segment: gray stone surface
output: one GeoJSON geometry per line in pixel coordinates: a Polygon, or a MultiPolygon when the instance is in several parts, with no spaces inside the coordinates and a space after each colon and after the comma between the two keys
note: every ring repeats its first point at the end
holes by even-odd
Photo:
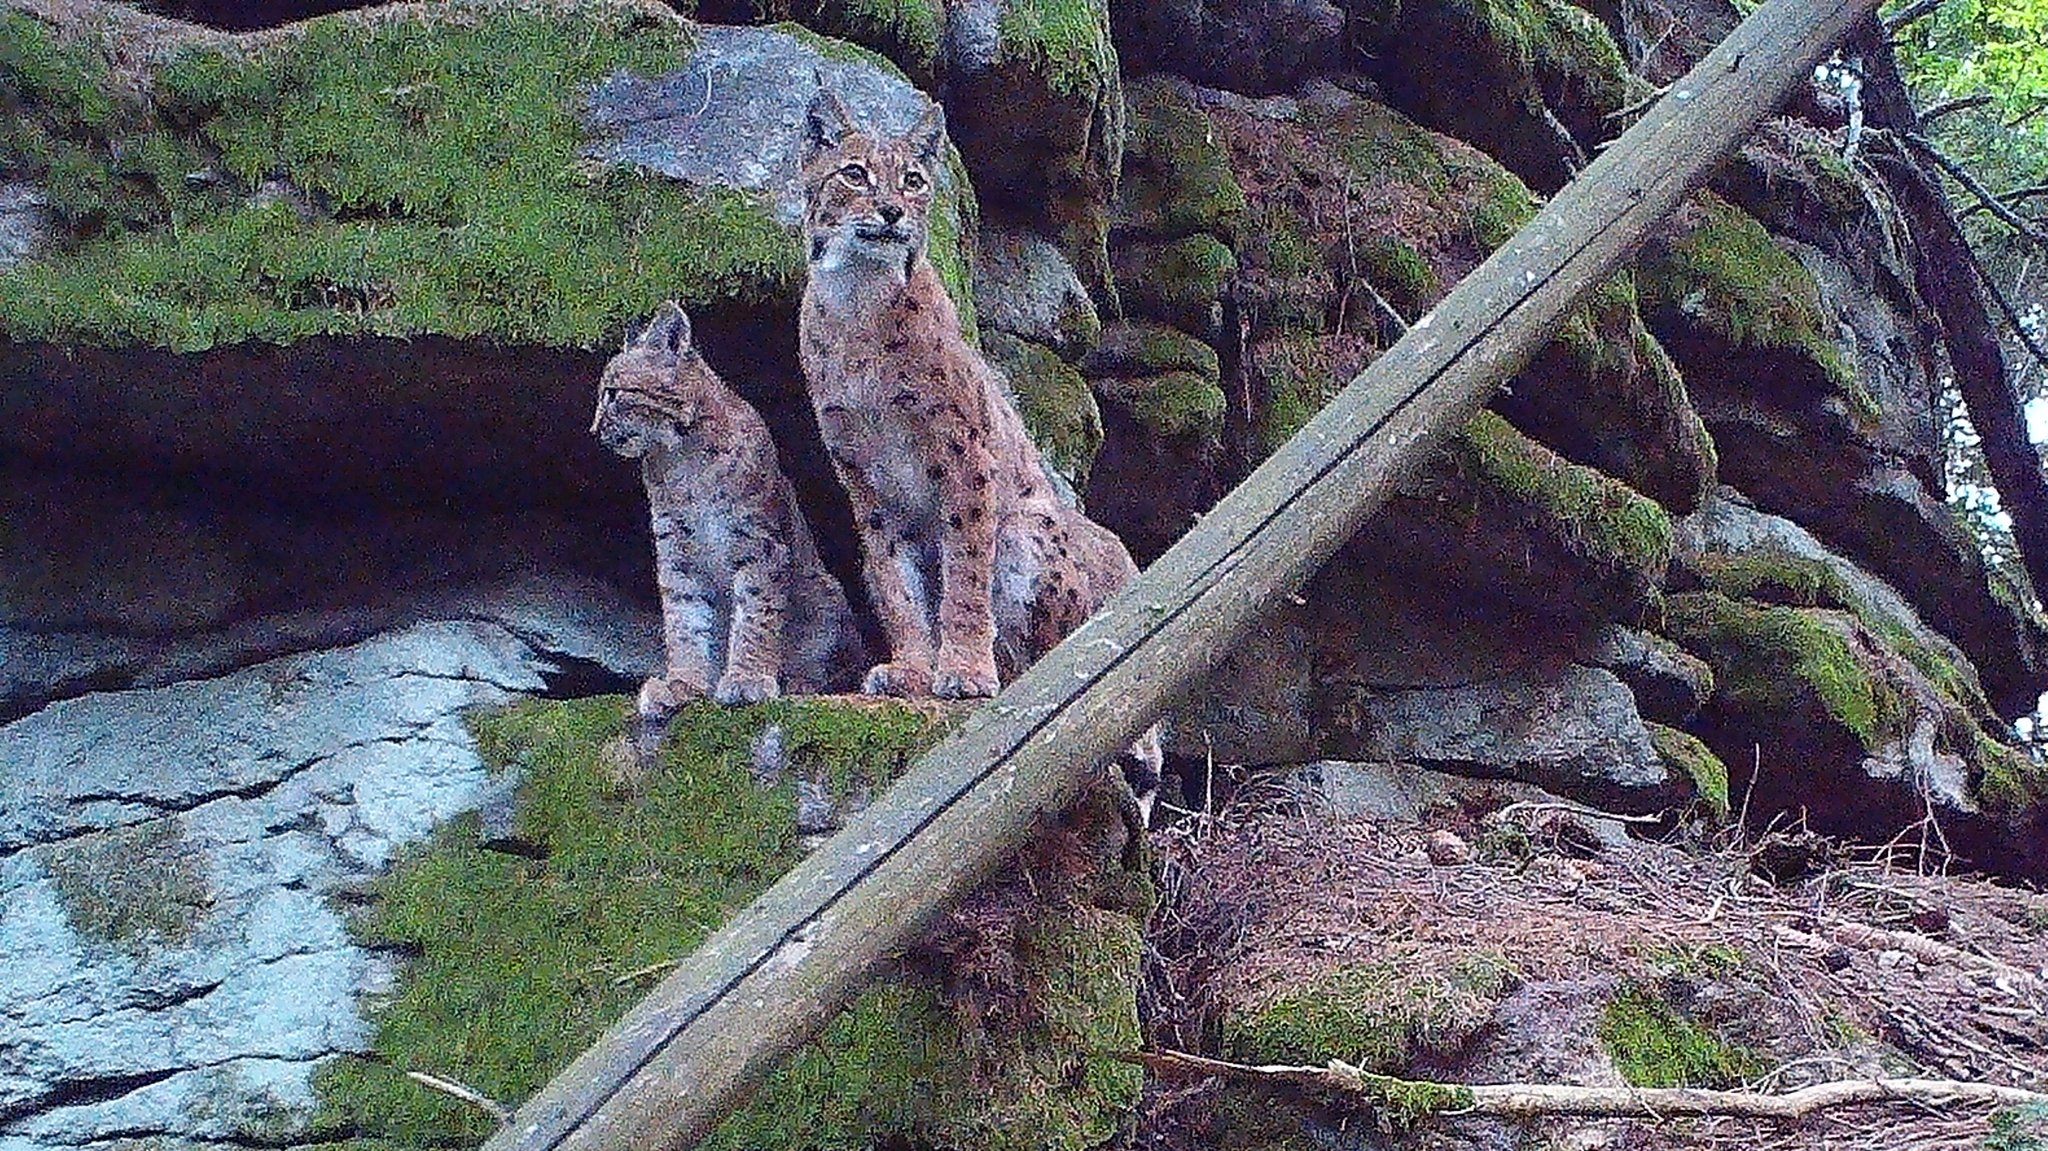
{"type": "Polygon", "coordinates": [[[982,232],[973,269],[973,283],[981,325],[1051,347],[1070,362],[1088,354],[1100,338],[1102,325],[1094,305],[1072,264],[1049,242],[1032,234],[989,228],[982,232]]]}
{"type": "Polygon", "coordinates": [[[1712,670],[1703,662],[1667,639],[1631,626],[1613,625],[1600,635],[1584,658],[1587,663],[1610,670],[1629,686],[1635,697],[1638,712],[1645,718],[1676,727],[1691,718],[1710,694],[1713,686],[1712,670]]]}
{"type": "MultiPolygon", "coordinates": [[[[597,139],[587,153],[602,163],[636,166],[699,185],[764,191],[773,198],[779,218],[793,226],[801,220],[802,194],[796,178],[806,108],[818,89],[813,76],[839,95],[859,125],[899,134],[913,126],[929,104],[925,96],[898,76],[858,59],[831,59],[797,36],[767,28],[701,25],[694,58],[683,71],[652,79],[623,72],[598,85],[587,104],[587,125],[597,139]]],[[[950,177],[941,169],[941,186],[950,177]]]]}
{"type": "Polygon", "coordinates": [[[10,269],[33,256],[49,239],[52,226],[47,200],[35,185],[19,181],[0,182],[0,273],[10,269]]]}
{"type": "Polygon", "coordinates": [[[365,1048],[370,1033],[357,1008],[362,995],[389,984],[385,964],[352,944],[326,895],[381,873],[397,849],[489,797],[490,782],[462,719],[464,709],[542,690],[563,660],[582,660],[635,675],[656,657],[650,619],[553,581],[467,595],[466,617],[422,622],[344,648],[287,656],[210,679],[61,700],[0,729],[0,956],[0,1146],[19,1151],[138,1137],[236,1141],[277,1138],[298,1128],[313,1101],[307,1077],[320,1058],[365,1048]],[[180,891],[185,914],[166,917],[160,890],[180,891]],[[125,862],[119,853],[151,840],[172,846],[125,862]]]}
{"type": "Polygon", "coordinates": [[[1606,669],[1574,665],[1555,672],[1529,672],[1458,686],[1393,691],[1367,690],[1354,695],[1349,731],[1331,736],[1331,750],[1347,759],[1398,761],[1459,774],[1520,780],[1575,799],[1623,811],[1652,810],[1684,798],[1686,784],[1673,779],[1655,749],[1627,686],[1606,669]]]}

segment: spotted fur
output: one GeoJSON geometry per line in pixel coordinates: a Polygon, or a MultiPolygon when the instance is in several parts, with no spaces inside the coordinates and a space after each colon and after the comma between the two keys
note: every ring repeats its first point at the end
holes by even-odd
{"type": "Polygon", "coordinates": [[[690,699],[708,696],[725,705],[760,702],[788,691],[802,695],[851,688],[867,658],[842,587],[823,567],[765,424],[754,410],[727,387],[693,347],[688,316],[673,302],[667,302],[643,334],[630,338],[604,369],[591,432],[613,453],[639,461],[650,508],[668,668],[642,685],[640,713],[657,721],[690,699]]]}
{"type": "MultiPolygon", "coordinates": [[[[853,505],[863,545],[865,581],[890,643],[889,659],[867,673],[866,690],[893,695],[987,696],[1078,627],[1137,571],[1118,538],[1059,499],[1000,377],[962,336],[955,306],[927,256],[927,229],[943,142],[943,115],[934,104],[905,136],[886,137],[856,130],[837,96],[822,90],[808,110],[802,163],[808,279],[800,313],[800,355],[824,440],[853,505]]],[[[1157,740],[1133,750],[1148,761],[1141,769],[1157,781],[1157,740]]]]}

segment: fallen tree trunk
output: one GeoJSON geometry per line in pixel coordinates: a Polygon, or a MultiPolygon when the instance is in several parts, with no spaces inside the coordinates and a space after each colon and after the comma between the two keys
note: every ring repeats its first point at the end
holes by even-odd
{"type": "Polygon", "coordinates": [[[2048,1105],[2048,1094],[1994,1084],[1948,1080],[1916,1079],[1847,1080],[1816,1084],[1780,1094],[1688,1088],[1591,1087],[1530,1083],[1478,1085],[1447,1084],[1371,1074],[1337,1060],[1324,1067],[1241,1064],[1172,1051],[1120,1053],[1114,1057],[1166,1075],[1207,1076],[1315,1090],[1354,1100],[1406,1124],[1428,1116],[1482,1116],[1520,1120],[1556,1116],[1651,1119],[1716,1116],[1795,1121],[1825,1110],[1861,1105],[1962,1106],[2016,1107],[2048,1105]]]}
{"type": "Polygon", "coordinates": [[[1651,228],[1771,111],[1877,0],[1775,0],[1751,16],[1623,136],[1133,584],[918,763],[898,783],[688,957],[643,1001],[535,1096],[485,1146],[487,1151],[587,1151],[669,1147],[699,1140],[786,1054],[824,1025],[888,957],[1011,857],[1044,815],[1070,805],[1091,773],[1206,673],[1271,602],[1298,589],[1450,432],[1554,334],[1565,313],[1630,255],[1651,228]]]}

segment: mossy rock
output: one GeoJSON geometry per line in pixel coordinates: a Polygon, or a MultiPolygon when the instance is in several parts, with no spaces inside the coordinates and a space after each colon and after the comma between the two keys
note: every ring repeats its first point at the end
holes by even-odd
{"type": "Polygon", "coordinates": [[[1224,400],[1218,356],[1204,341],[1170,326],[1150,323],[1119,323],[1106,326],[1101,343],[1084,359],[1081,366],[1097,396],[1129,414],[1144,431],[1160,439],[1190,439],[1213,444],[1221,435],[1224,400]]]}
{"type": "Polygon", "coordinates": [[[929,90],[938,86],[946,14],[938,0],[787,0],[753,0],[758,17],[773,20],[793,20],[822,34],[827,45],[834,40],[857,44],[888,59],[918,86],[929,90]]]}
{"type": "Polygon", "coordinates": [[[1713,592],[1674,595],[1667,600],[1665,630],[1674,640],[1709,662],[1715,672],[1716,696],[1732,708],[1778,712],[1798,711],[1807,697],[1817,702],[1826,716],[1852,733],[1865,749],[1873,749],[1896,732],[1902,705],[1897,693],[1860,658],[1846,635],[1852,616],[1738,600],[1713,592]]]}
{"type": "MultiPolygon", "coordinates": [[[[0,15],[0,104],[24,114],[0,156],[0,174],[48,188],[65,241],[0,276],[0,334],[13,340],[152,345],[189,352],[249,341],[292,343],[312,336],[455,337],[557,347],[600,348],[663,299],[753,306],[793,298],[803,279],[800,246],[767,192],[668,180],[638,168],[591,161],[580,105],[600,80],[678,74],[698,58],[702,34],[659,5],[623,0],[582,0],[548,9],[513,3],[396,9],[375,18],[347,12],[248,37],[155,32],[142,53],[117,18],[58,28],[20,12],[0,15]],[[112,61],[148,60],[146,76],[117,75],[112,61]]],[[[973,200],[961,179],[962,201],[935,213],[933,255],[969,315],[972,301],[960,248],[972,232],[973,200]]]]}
{"type": "MultiPolygon", "coordinates": [[[[637,771],[623,741],[631,704],[609,698],[522,703],[472,720],[479,749],[490,767],[522,773],[514,837],[541,850],[533,857],[483,849],[469,818],[442,829],[380,881],[354,927],[362,938],[412,955],[395,995],[373,1014],[375,1060],[341,1058],[321,1071],[315,1132],[387,1149],[474,1145],[493,1129],[488,1115],[407,1080],[402,1069],[431,1069],[508,1103],[526,1098],[647,991],[668,962],[687,952],[799,858],[794,812],[798,776],[840,797],[881,788],[942,733],[942,721],[899,704],[794,699],[742,710],[695,704],[677,716],[653,764],[637,771]],[[754,747],[768,724],[781,727],[785,778],[771,784],[753,778],[754,747]]],[[[989,917],[1014,931],[1015,1015],[986,1021],[978,1006],[950,999],[946,980],[911,960],[867,992],[816,1041],[793,1055],[713,1145],[841,1149],[911,1138],[934,1147],[1033,1146],[1088,1148],[1103,1142],[1137,1100],[1137,1072],[1096,1063],[1089,1052],[1138,1044],[1134,993],[1141,959],[1138,918],[1115,864],[1077,880],[1037,875],[1046,890],[1081,893],[998,902],[989,917]]],[[[1020,872],[1044,867],[1027,855],[1020,872]]]]}
{"type": "Polygon", "coordinates": [[[1674,774],[1691,780],[1695,796],[1714,819],[1725,819],[1729,813],[1729,779],[1726,764],[1701,741],[1687,732],[1647,721],[1645,726],[1660,758],[1674,774]]]}
{"type": "Polygon", "coordinates": [[[1048,462],[1076,491],[1085,490],[1088,474],[1104,437],[1100,412],[1086,379],[1048,347],[992,330],[984,336],[984,348],[992,364],[1004,373],[1013,388],[1024,423],[1048,462]]]}
{"type": "Polygon", "coordinates": [[[1223,1045],[1228,1058],[1255,1064],[1274,1063],[1319,1066],[1334,1058],[1378,1075],[1400,1072],[1417,1058],[1453,1056],[1491,1017],[1493,1007],[1510,984],[1511,970],[1499,956],[1467,956],[1445,970],[1433,970],[1425,964],[1379,964],[1342,968],[1320,974],[1304,985],[1288,987],[1250,1006],[1232,1006],[1223,1022],[1223,1045]]]}
{"type": "Polygon", "coordinates": [[[1872,424],[1880,417],[1874,400],[1861,384],[1833,334],[1833,325],[1824,312],[1818,287],[1810,273],[1778,244],[1754,217],[1710,193],[1702,193],[1673,219],[1674,235],[1647,247],[1638,263],[1638,281],[1646,309],[1660,312],[1659,331],[1668,326],[1693,326],[1710,333],[1741,352],[1789,355],[1808,361],[1810,385],[1839,394],[1853,415],[1872,424]]]}
{"type": "Polygon", "coordinates": [[[1081,363],[1082,370],[1092,378],[1101,376],[1154,374],[1169,371],[1184,371],[1214,383],[1220,382],[1220,365],[1216,352],[1201,339],[1169,325],[1145,322],[1111,324],[1105,327],[1099,344],[1081,363]]]}
{"type": "Polygon", "coordinates": [[[1386,5],[1353,17],[1370,71],[1386,88],[1390,102],[1424,124],[1477,144],[1533,184],[1548,190],[1561,186],[1578,163],[1614,131],[1605,117],[1627,103],[1633,81],[1629,66],[1607,27],[1595,15],[1565,0],[1456,0],[1432,5],[1386,5]]]}
{"type": "Polygon", "coordinates": [[[1201,108],[1190,85],[1170,77],[1151,77],[1132,81],[1124,90],[1130,122],[1119,201],[1111,217],[1115,229],[1168,240],[1207,231],[1227,245],[1234,243],[1247,199],[1207,113],[1201,108]]]}
{"type": "Polygon", "coordinates": [[[1688,514],[1705,502],[1715,483],[1719,458],[1712,439],[1695,408],[1674,361],[1642,322],[1633,277],[1623,272],[1602,284],[1565,318],[1555,341],[1537,354],[1512,387],[1492,404],[1517,424],[1577,461],[1598,467],[1658,501],[1675,514],[1688,514]]]}
{"type": "Polygon", "coordinates": [[[1589,567],[1620,573],[1639,573],[1642,580],[1659,581],[1672,556],[1673,530],[1669,516],[1654,502],[1596,470],[1573,464],[1518,431],[1498,414],[1484,411],[1473,418],[1452,442],[1453,456],[1468,473],[1524,510],[1523,514],[1572,548],[1589,567]]]}
{"type": "Polygon", "coordinates": [[[1225,398],[1219,385],[1212,379],[1191,371],[1175,370],[1147,376],[1097,378],[1091,384],[1105,402],[1116,405],[1151,435],[1165,439],[1190,439],[1212,445],[1221,436],[1225,398]]]}
{"type": "Polygon", "coordinates": [[[1770,1068],[1759,1054],[1728,1040],[1681,1011],[1653,990],[1626,984],[1610,1002],[1596,1031],[1615,1067],[1632,1087],[1734,1089],[1753,1081],[1770,1068]]]}
{"type": "Polygon", "coordinates": [[[1212,331],[1217,323],[1218,303],[1239,264],[1233,252],[1220,241],[1205,233],[1162,242],[1132,241],[1118,246],[1112,256],[1120,297],[1127,315],[1152,319],[1191,331],[1212,331]]]}

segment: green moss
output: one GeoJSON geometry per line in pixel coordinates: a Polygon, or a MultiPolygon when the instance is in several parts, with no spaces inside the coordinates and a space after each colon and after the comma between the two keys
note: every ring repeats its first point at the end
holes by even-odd
{"type": "Polygon", "coordinates": [[[1262,456],[1275,451],[1296,433],[1348,383],[1335,373],[1323,341],[1310,333],[1292,332],[1258,346],[1255,366],[1267,391],[1257,431],[1257,445],[1262,456]]]}
{"type": "Polygon", "coordinates": [[[936,77],[945,16],[936,0],[823,0],[808,19],[830,36],[817,38],[829,47],[827,54],[842,59],[843,44],[849,41],[874,50],[894,62],[922,88],[931,88],[936,77]]]}
{"type": "Polygon", "coordinates": [[[984,345],[992,363],[1004,373],[1012,384],[1026,428],[1053,467],[1077,490],[1084,490],[1090,469],[1102,443],[1103,431],[1099,409],[1085,378],[1050,349],[1000,332],[990,331],[984,345]]]}
{"type": "Polygon", "coordinates": [[[967,1012],[950,1010],[931,989],[891,978],[864,993],[820,1038],[797,1054],[704,1144],[710,1150],[855,1151],[907,1138],[924,1147],[981,1151],[1084,1151],[1107,1143],[1138,1100],[1143,1077],[1136,1067],[1094,1057],[1097,1053],[1134,1049],[1142,1044],[1132,992],[1142,963],[1142,940],[1135,919],[1084,907],[1063,921],[1048,917],[1038,923],[1019,948],[1022,977],[1041,1016],[1019,1034],[1000,1034],[967,1012]]]}
{"type": "Polygon", "coordinates": [[[1181,86],[1167,78],[1155,77],[1131,82],[1125,89],[1128,116],[1128,132],[1118,206],[1113,223],[1119,228],[1160,237],[1173,238],[1208,231],[1227,244],[1234,243],[1248,203],[1215,126],[1181,86]]]}
{"type": "Polygon", "coordinates": [[[1683,1087],[1721,1089],[1738,1087],[1760,1076],[1768,1067],[1755,1053],[1725,1041],[1654,994],[1638,987],[1625,987],[1604,1011],[1597,1033],[1616,1068],[1630,1085],[1641,1087],[1683,1087]]]}
{"type": "Polygon", "coordinates": [[[1496,413],[1481,411],[1462,429],[1458,441],[1461,459],[1474,474],[1526,508],[1591,561],[1607,568],[1660,575],[1668,564],[1672,548],[1672,526],[1668,515],[1653,501],[1593,469],[1571,464],[1515,429],[1496,413]]]}
{"type": "Polygon", "coordinates": [[[1229,1015],[1223,1023],[1223,1045],[1229,1057],[1243,1062],[1321,1065],[1334,1058],[1376,1074],[1397,1071],[1419,1054],[1449,1056],[1490,1017],[1493,1004],[1508,984],[1511,970],[1499,956],[1470,956],[1443,970],[1429,970],[1425,965],[1381,963],[1336,970],[1293,989],[1258,1008],[1229,1015]]]}
{"type": "Polygon", "coordinates": [[[205,856],[186,841],[177,819],[163,818],[128,827],[96,833],[42,849],[39,854],[72,929],[85,939],[134,951],[186,943],[213,900],[204,870],[205,856]]]}
{"type": "Polygon", "coordinates": [[[1853,413],[1870,422],[1879,417],[1875,401],[1862,386],[1832,335],[1832,325],[1824,314],[1817,284],[1803,266],[1774,242],[1762,225],[1747,213],[1708,192],[1699,196],[1699,224],[1680,239],[1653,249],[1640,266],[1643,295],[1649,305],[1681,311],[1739,348],[1792,351],[1809,357],[1830,386],[1844,395],[1853,413]]]}
{"type": "MultiPolygon", "coordinates": [[[[74,124],[71,157],[125,192],[124,206],[104,207],[71,246],[0,277],[0,333],[15,339],[155,344],[186,351],[249,340],[286,342],[317,334],[476,336],[563,346],[597,346],[669,295],[691,302],[792,292],[802,269],[798,246],[760,198],[616,172],[594,174],[580,161],[576,93],[618,69],[655,73],[682,67],[691,53],[689,32],[633,6],[587,0],[558,10],[518,7],[372,21],[349,15],[316,19],[258,49],[195,44],[179,51],[153,78],[162,120],[180,125],[176,139],[92,109],[49,115],[74,124]]],[[[49,86],[16,69],[0,78],[8,99],[26,101],[49,86]]],[[[106,46],[83,40],[77,45],[103,72],[106,46]]]]}
{"type": "Polygon", "coordinates": [[[1009,0],[1002,7],[998,25],[1001,59],[1021,60],[1044,76],[1052,91],[1069,94],[1097,94],[1111,91],[1116,85],[1119,66],[1110,31],[1106,0],[1009,0]]]}
{"type": "Polygon", "coordinates": [[[928,213],[928,254],[958,313],[963,335],[969,344],[979,346],[980,336],[972,286],[973,244],[980,227],[978,203],[968,172],[956,149],[949,145],[947,149],[948,178],[928,213]]]}
{"type": "Polygon", "coordinates": [[[1089,375],[1147,374],[1166,371],[1186,371],[1211,381],[1220,381],[1220,362],[1214,350],[1200,338],[1167,325],[1145,322],[1113,324],[1105,328],[1098,346],[1082,361],[1082,370],[1089,375]]]}
{"type": "Polygon", "coordinates": [[[1982,1151],[2048,1151],[2048,1104],[2032,1103],[1998,1111],[1990,1117],[1988,1133],[1982,1151]]]}
{"type": "Polygon", "coordinates": [[[749,777],[750,747],[765,723],[780,723],[789,762],[839,791],[884,783],[937,736],[928,720],[902,707],[862,708],[822,701],[789,701],[734,711],[698,704],[678,716],[658,760],[631,795],[622,795],[604,749],[623,733],[629,705],[617,698],[523,704],[473,720],[477,744],[489,764],[523,769],[517,833],[548,851],[540,860],[481,849],[471,820],[443,829],[378,884],[376,903],[357,926],[363,938],[415,954],[399,993],[375,1015],[377,1061],[339,1059],[320,1073],[318,1128],[417,1147],[477,1142],[492,1130],[488,1116],[403,1078],[403,1068],[445,1074],[500,1100],[523,1100],[647,990],[632,974],[687,952],[796,859],[793,781],[769,790],[749,777]]]}
{"type": "Polygon", "coordinates": [[[1368,1074],[1363,1079],[1379,1102],[1381,1115],[1395,1131],[1401,1131],[1432,1115],[1469,1108],[1475,1101],[1470,1087],[1368,1074]]]}
{"type": "Polygon", "coordinates": [[[1374,235],[1362,238],[1355,250],[1361,271],[1377,290],[1406,318],[1418,316],[1443,294],[1443,286],[1435,271],[1416,249],[1392,235],[1374,235]]]}
{"type": "Polygon", "coordinates": [[[1198,234],[1157,244],[1135,243],[1122,246],[1114,256],[1119,289],[1126,311],[1195,330],[1208,330],[1212,312],[1239,264],[1232,250],[1208,234],[1198,234]]]}
{"type": "Polygon", "coordinates": [[[1892,688],[1878,679],[1853,652],[1843,634],[1815,609],[1765,605],[1731,599],[1714,591],[1671,596],[1666,603],[1666,631],[1683,646],[1707,659],[1714,669],[1718,695],[1726,694],[1745,710],[1795,710],[1810,692],[1829,716],[1855,734],[1865,748],[1875,748],[1896,728],[1903,705],[1892,688]]]}
{"type": "Polygon", "coordinates": [[[1503,170],[1492,172],[1492,178],[1482,185],[1471,209],[1471,220],[1474,239],[1482,251],[1490,252],[1504,245],[1536,212],[1534,197],[1519,178],[1503,170]]]}
{"type": "Polygon", "coordinates": [[[1117,397],[1140,425],[1161,437],[1190,437],[1212,442],[1220,436],[1225,399],[1220,387],[1213,379],[1188,371],[1169,371],[1143,380],[1137,386],[1117,390],[1117,397]]]}
{"type": "Polygon", "coordinates": [[[1653,746],[1664,764],[1681,772],[1693,782],[1695,794],[1716,819],[1725,818],[1729,813],[1729,781],[1727,766],[1699,740],[1688,733],[1656,723],[1646,723],[1653,746]]]}
{"type": "Polygon", "coordinates": [[[1977,796],[1989,808],[2000,815],[2018,815],[2048,800],[2048,766],[2024,750],[2006,745],[1978,729],[1973,732],[1972,760],[1978,770],[1977,796]]]}
{"type": "Polygon", "coordinates": [[[1705,587],[1730,597],[1805,607],[1849,609],[1858,602],[1830,565],[1818,560],[1796,556],[1781,549],[1765,547],[1739,553],[1718,553],[1701,556],[1696,565],[1705,587]]]}

